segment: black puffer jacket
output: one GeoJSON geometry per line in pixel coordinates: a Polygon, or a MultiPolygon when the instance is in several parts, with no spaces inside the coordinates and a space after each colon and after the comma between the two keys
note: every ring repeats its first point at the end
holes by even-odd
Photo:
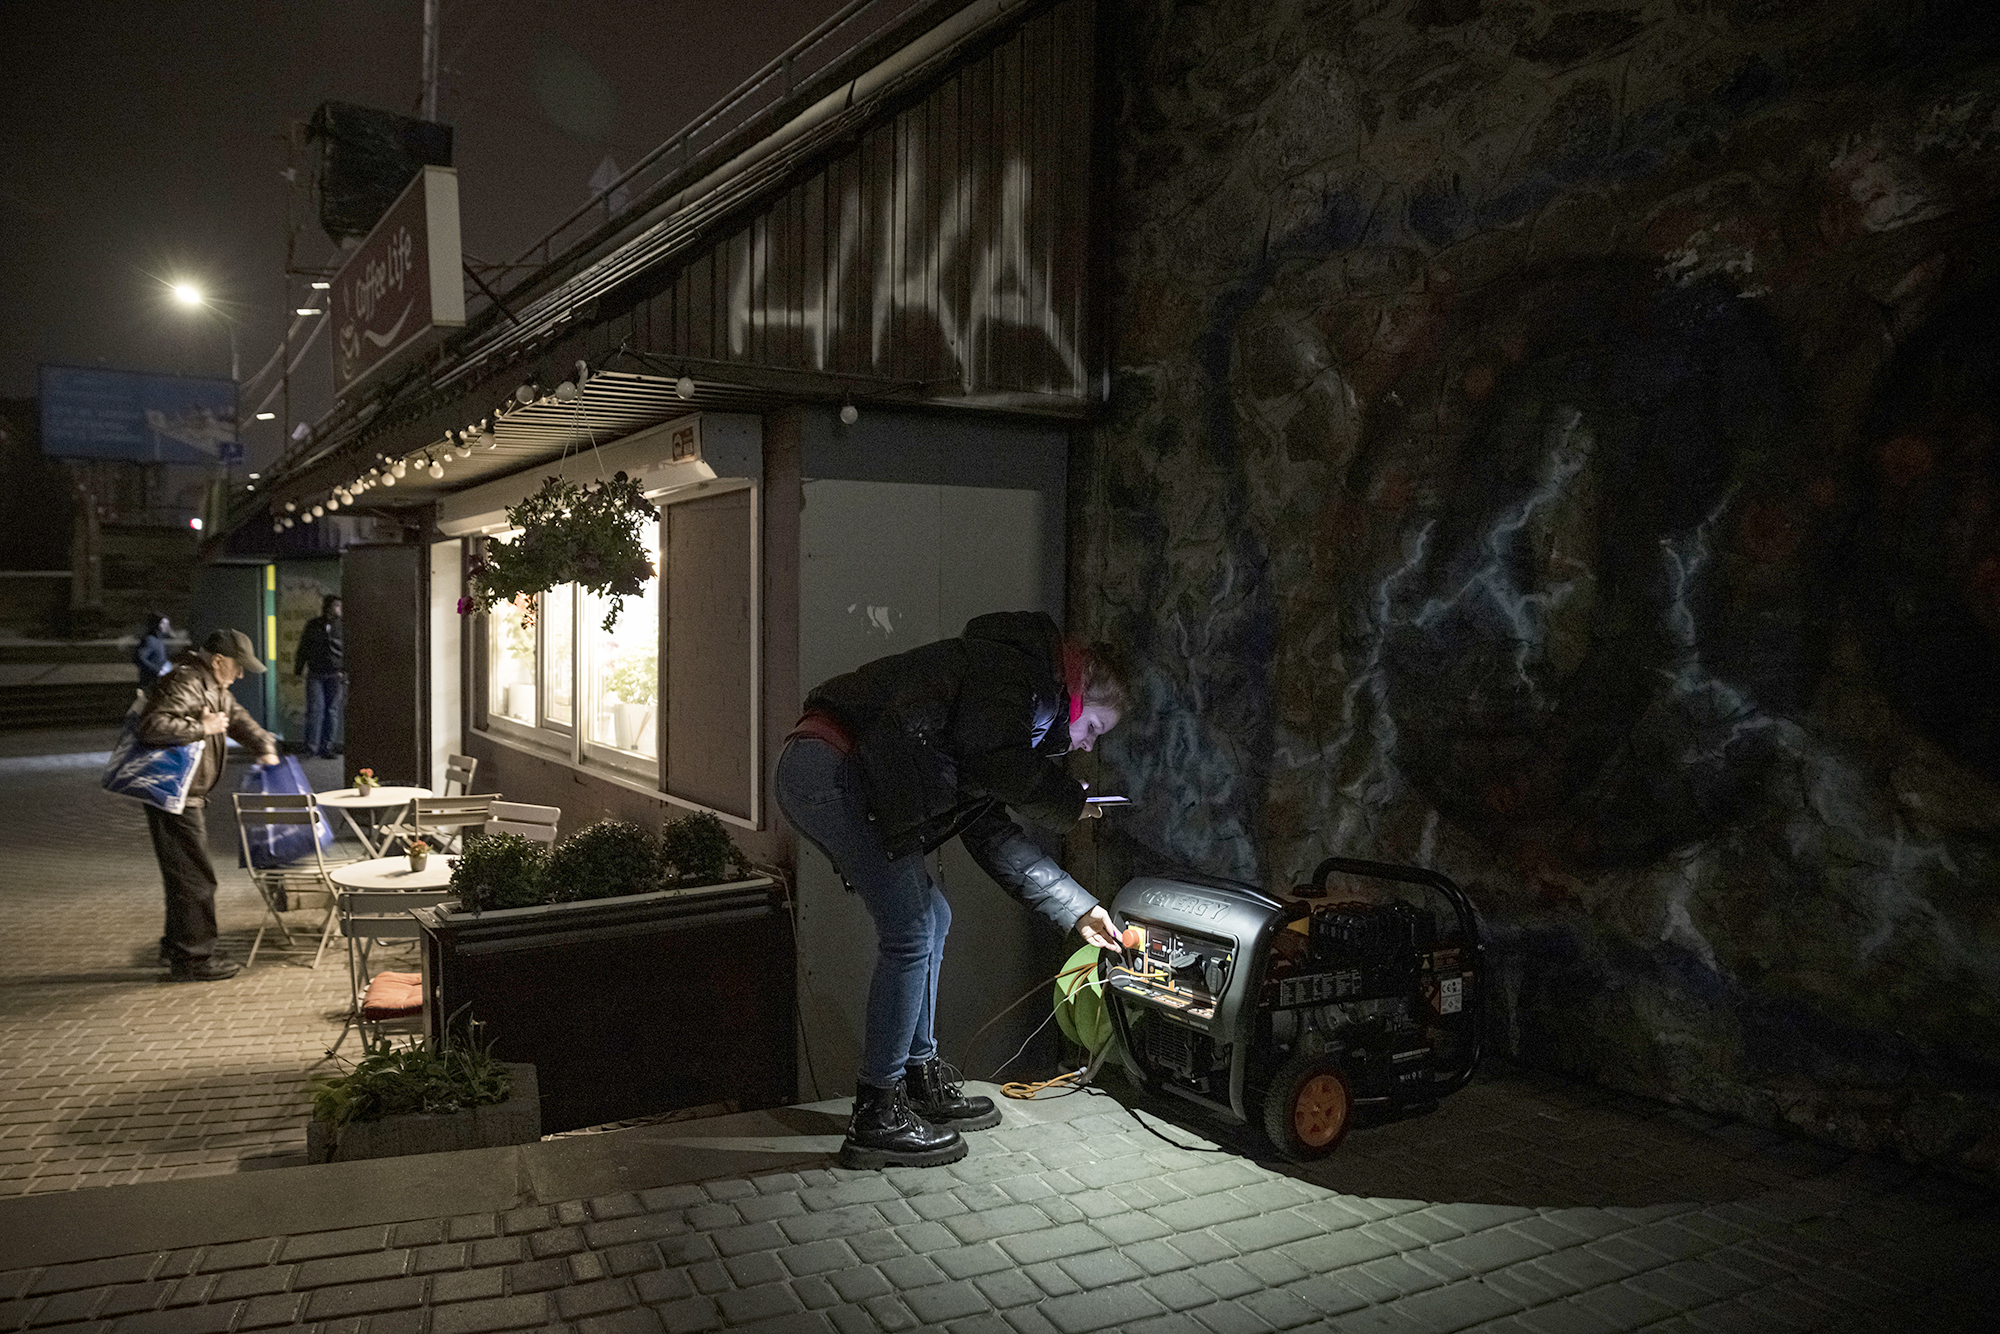
{"type": "Polygon", "coordinates": [[[970,855],[1002,886],[1066,929],[1096,901],[1041,851],[1004,812],[1006,807],[1059,833],[1073,827],[1085,808],[1084,791],[1064,770],[1059,757],[1068,751],[1068,693],[1063,681],[1060,631],[1043,613],[996,613],[972,619],[962,635],[875,661],[823,683],[806,697],[806,709],[830,714],[851,735],[876,837],[891,858],[929,850],[961,832],[970,855]]]}

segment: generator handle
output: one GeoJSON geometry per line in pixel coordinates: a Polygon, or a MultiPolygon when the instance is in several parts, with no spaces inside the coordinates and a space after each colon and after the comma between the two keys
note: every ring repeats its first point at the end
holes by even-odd
{"type": "Polygon", "coordinates": [[[1437,891],[1450,903],[1470,947],[1478,951],[1480,943],[1478,916],[1469,898],[1458,884],[1449,877],[1428,868],[1347,857],[1328,857],[1316,866],[1309,880],[1316,897],[1325,895],[1327,877],[1336,871],[1420,886],[1437,891]]]}
{"type": "MultiPolygon", "coordinates": [[[[1358,875],[1424,887],[1440,893],[1451,905],[1458,919],[1475,967],[1476,985],[1483,988],[1486,982],[1478,915],[1469,897],[1455,881],[1439,872],[1423,867],[1336,856],[1327,858],[1315,867],[1310,882],[1318,897],[1325,894],[1327,877],[1336,872],[1358,875]]],[[[1438,1090],[1441,1096],[1457,1091],[1470,1081],[1481,1058],[1483,1042],[1482,1024],[1476,1019],[1471,1026],[1468,1058],[1444,1088],[1438,1090]]]]}

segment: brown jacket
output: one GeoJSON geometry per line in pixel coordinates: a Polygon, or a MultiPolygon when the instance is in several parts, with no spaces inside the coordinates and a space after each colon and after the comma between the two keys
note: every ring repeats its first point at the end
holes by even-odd
{"type": "MultiPolygon", "coordinates": [[[[191,648],[174,657],[172,668],[149,690],[137,729],[140,740],[151,746],[176,746],[203,740],[202,719],[205,712],[221,711],[229,714],[228,736],[257,755],[277,752],[277,742],[242,708],[228,688],[218,682],[205,655],[191,648]]],[[[189,790],[188,808],[205,806],[205,797],[222,775],[226,749],[223,735],[206,736],[206,745],[189,790]]]]}

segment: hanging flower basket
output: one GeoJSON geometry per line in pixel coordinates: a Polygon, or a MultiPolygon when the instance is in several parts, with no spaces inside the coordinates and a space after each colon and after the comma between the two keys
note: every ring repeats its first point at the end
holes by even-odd
{"type": "Polygon", "coordinates": [[[486,554],[469,572],[470,593],[458,603],[461,615],[575,582],[608,602],[603,630],[613,630],[624,598],[642,595],[644,582],[656,576],[652,557],[641,536],[643,525],[658,518],[637,481],[618,471],[611,480],[585,486],[551,476],[535,494],[507,510],[508,523],[521,531],[513,541],[489,543],[486,554]]]}

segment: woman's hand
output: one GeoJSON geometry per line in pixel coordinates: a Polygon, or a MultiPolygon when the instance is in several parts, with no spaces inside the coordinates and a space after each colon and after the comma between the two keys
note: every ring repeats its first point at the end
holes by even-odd
{"type": "Polygon", "coordinates": [[[1101,905],[1091,909],[1076,921],[1076,929],[1087,943],[1102,948],[1117,950],[1121,948],[1121,934],[1106,910],[1101,905]]]}

